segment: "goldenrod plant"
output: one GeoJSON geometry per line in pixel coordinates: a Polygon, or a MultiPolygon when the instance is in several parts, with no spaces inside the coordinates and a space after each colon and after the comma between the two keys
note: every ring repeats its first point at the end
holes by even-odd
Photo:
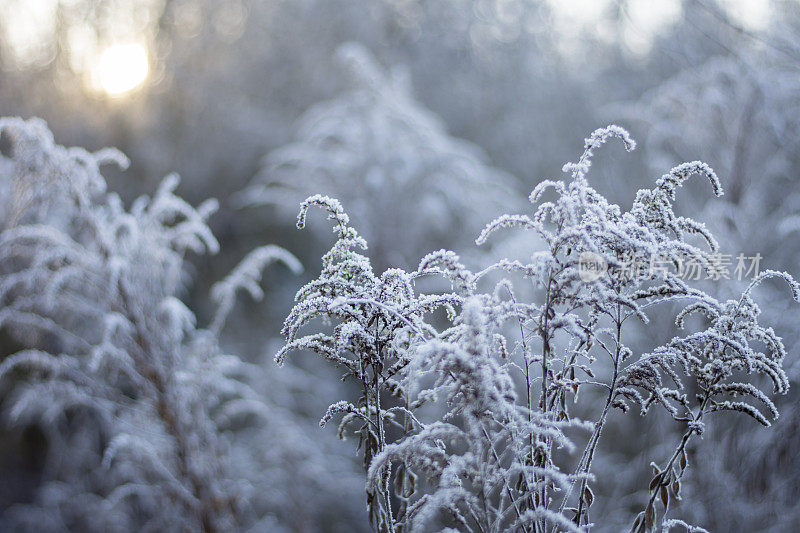
{"type": "Polygon", "coordinates": [[[679,187],[695,174],[705,179],[717,197],[724,193],[719,179],[709,166],[698,161],[678,165],[638,194],[629,210],[609,202],[587,182],[594,152],[611,138],[620,138],[629,152],[636,145],[624,128],[611,126],[593,131],[578,162],[565,164],[566,180],[543,180],[530,195],[533,215],[504,215],[488,224],[476,241],[480,245],[500,229],[518,227],[534,234],[544,249],[532,250],[527,263],[505,258],[473,274],[452,251],[441,250],[427,255],[414,272],[390,269],[378,276],[359,249],[367,249],[338,201],[322,196],[310,197],[302,206],[297,227],[304,227],[308,207],[320,205],[334,222],[337,241],[324,257],[321,275],[301,289],[283,330],[288,342],[275,358],[281,364],[291,350],[311,350],[345,371],[344,379],[354,379],[356,396],[331,404],[320,425],[340,416],[339,435],[356,434],[364,459],[369,520],[376,531],[426,531],[437,526],[466,531],[583,531],[603,522],[592,491],[595,459],[603,453],[603,432],[612,417],[646,415],[658,407],[684,429],[666,457],[652,456],[653,476],[631,521],[634,533],[690,526],[675,515],[684,473],[688,467],[687,442],[704,432],[713,412],[738,411],[767,427],[778,414],[769,394],[787,392],[789,382],[781,364],[787,351],[773,329],[760,323],[754,291],[768,278],[783,278],[796,301],[800,301],[800,287],[788,273],[766,270],[756,275],[738,298],[719,301],[694,282],[698,272],[714,277],[719,269],[719,245],[703,224],[672,211],[679,187]],[[680,333],[672,338],[653,339],[650,350],[634,353],[624,336],[633,327],[645,327],[659,307],[669,309],[680,333]],[[450,290],[432,295],[416,291],[416,281],[435,274],[450,281],[450,290]],[[530,301],[516,296],[519,282],[534,287],[530,301]],[[484,292],[481,288],[497,270],[506,273],[484,292]],[[449,318],[442,324],[434,312],[443,306],[449,318]],[[300,335],[313,324],[314,333],[300,335]]]}

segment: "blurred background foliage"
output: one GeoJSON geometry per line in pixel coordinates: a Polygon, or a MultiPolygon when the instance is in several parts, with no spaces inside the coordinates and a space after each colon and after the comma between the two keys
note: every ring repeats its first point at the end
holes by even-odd
{"type": "MultiPolygon", "coordinates": [[[[690,185],[682,203],[710,226],[727,253],[763,254],[762,266],[800,274],[800,18],[800,1],[786,0],[2,0],[0,10],[0,115],[45,118],[60,144],[98,148],[115,145],[132,159],[130,170],[108,174],[109,184],[127,201],[152,190],[165,174],[177,171],[184,178],[178,192],[193,203],[216,196],[222,207],[210,222],[224,253],[194,260],[186,301],[202,319],[211,315],[203,306],[210,286],[256,245],[276,242],[298,256],[312,277],[331,238],[324,224],[310,236],[295,231],[293,211],[305,194],[322,193],[338,197],[369,241],[376,268],[410,267],[427,251],[448,246],[474,260],[471,242],[480,227],[500,212],[517,210],[538,180],[559,175],[562,163],[578,155],[587,132],[612,121],[625,125],[642,145],[631,157],[613,149],[601,153],[591,180],[611,200],[629,205],[636,191],[682,160],[703,159],[717,171],[728,194],[720,200],[690,185]]],[[[716,429],[692,450],[698,457],[685,489],[684,515],[712,531],[790,531],[800,518],[799,412],[794,391],[781,400],[783,417],[769,432],[744,419],[716,429]],[[704,442],[722,440],[726,453],[703,453],[704,442]]],[[[302,357],[288,374],[271,367],[272,346],[299,280],[283,268],[266,272],[267,303],[241,302],[223,338],[227,349],[250,361],[261,361],[278,390],[296,389],[285,407],[295,412],[302,431],[312,430],[323,407],[336,395],[325,388],[309,391],[308,372],[321,372],[302,357]]],[[[610,532],[627,522],[637,486],[648,474],[640,450],[674,440],[673,427],[654,417],[647,435],[633,434],[623,421],[610,429],[599,472],[613,473],[614,486],[601,486],[610,532]]],[[[41,434],[8,430],[0,435],[1,506],[28,500],[35,491],[41,434]]],[[[774,307],[768,311],[790,350],[789,371],[796,390],[800,376],[797,315],[774,307]]],[[[316,530],[298,518],[294,530],[316,530]]],[[[520,248],[511,238],[503,247],[520,248]]]]}

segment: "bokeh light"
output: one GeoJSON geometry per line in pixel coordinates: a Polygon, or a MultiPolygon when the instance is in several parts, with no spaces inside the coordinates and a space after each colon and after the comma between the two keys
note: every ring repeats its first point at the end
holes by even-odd
{"type": "Polygon", "coordinates": [[[147,78],[149,71],[149,64],[147,50],[143,45],[136,43],[113,45],[104,50],[100,55],[92,73],[94,87],[113,97],[123,96],[140,87],[147,78]]]}

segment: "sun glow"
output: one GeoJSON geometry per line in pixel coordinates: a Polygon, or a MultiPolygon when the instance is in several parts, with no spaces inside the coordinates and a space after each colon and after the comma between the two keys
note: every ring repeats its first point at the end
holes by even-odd
{"type": "Polygon", "coordinates": [[[149,62],[146,48],[142,45],[137,43],[130,44],[119,44],[110,46],[101,53],[96,64],[92,70],[92,80],[95,87],[113,97],[123,96],[141,86],[147,78],[149,71],[149,62]]]}

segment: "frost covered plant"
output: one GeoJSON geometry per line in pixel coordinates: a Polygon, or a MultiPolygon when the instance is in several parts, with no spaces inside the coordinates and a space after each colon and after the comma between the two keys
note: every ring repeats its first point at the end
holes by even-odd
{"type": "Polygon", "coordinates": [[[409,368],[408,379],[413,385],[432,380],[431,385],[417,392],[417,397],[432,401],[443,399],[447,409],[441,420],[419,424],[417,431],[397,443],[388,445],[370,466],[367,483],[374,485],[392,464],[399,464],[398,472],[411,468],[424,474],[430,491],[421,495],[401,493],[397,497],[414,501],[408,510],[410,530],[427,530],[442,516],[463,531],[531,531],[539,524],[551,524],[568,531],[579,530],[566,515],[543,504],[542,498],[548,488],[567,490],[576,477],[562,473],[554,463],[545,461],[545,443],[571,452],[573,446],[563,433],[563,428],[580,426],[577,422],[555,421],[540,410],[528,408],[526,400],[519,398],[512,374],[519,369],[508,357],[505,337],[499,333],[504,322],[518,317],[516,305],[483,295],[467,297],[453,326],[421,347],[409,368]]]}
{"type": "MultiPolygon", "coordinates": [[[[346,369],[346,378],[354,377],[360,394],[355,402],[341,401],[332,405],[319,423],[323,426],[336,415],[343,415],[339,430],[341,435],[351,426],[359,436],[359,449],[363,448],[365,470],[369,468],[374,456],[383,451],[394,433],[404,433],[411,428],[413,416],[409,399],[397,377],[408,363],[409,349],[418,339],[434,330],[423,321],[423,315],[442,306],[451,306],[460,300],[455,296],[416,296],[412,286],[412,275],[399,269],[390,269],[378,277],[373,272],[369,259],[356,250],[366,249],[366,243],[349,224],[349,218],[338,201],[317,194],[303,202],[298,219],[298,228],[304,228],[308,209],[314,205],[326,209],[334,225],[337,240],[332,249],[322,257],[323,268],[319,277],[301,288],[296,297],[298,302],[286,320],[282,332],[288,342],[275,358],[282,365],[288,353],[297,350],[309,350],[346,369]],[[300,328],[319,318],[335,323],[332,330],[298,337],[300,328]]],[[[370,523],[378,530],[395,530],[395,525],[388,474],[366,489],[370,523]]],[[[409,470],[399,475],[407,487],[413,487],[414,473],[409,470]]],[[[397,514],[403,513],[405,509],[402,505],[397,514]]]]}
{"type": "Polygon", "coordinates": [[[240,195],[245,203],[273,205],[282,210],[295,205],[311,194],[319,193],[348,200],[348,214],[363,227],[362,233],[370,243],[373,264],[411,268],[422,253],[435,247],[468,244],[468,237],[480,229],[480,223],[468,214],[479,208],[493,215],[518,202],[512,177],[488,165],[485,156],[478,147],[449,135],[438,117],[415,100],[407,79],[396,72],[387,72],[363,45],[350,43],[340,47],[337,54],[352,79],[352,88],[332,100],[316,105],[300,118],[296,140],[266,155],[262,170],[251,185],[240,195]],[[415,204],[418,217],[407,217],[403,206],[415,204]]]}
{"type": "MultiPolygon", "coordinates": [[[[699,162],[681,164],[658,180],[654,189],[640,191],[628,213],[609,203],[589,186],[586,179],[593,151],[613,136],[620,137],[629,150],[635,146],[625,130],[612,126],[595,131],[586,141],[586,149],[577,163],[564,165],[573,178],[569,183],[544,181],[531,193],[531,201],[538,206],[534,216],[502,217],[488,226],[478,242],[499,227],[518,224],[536,232],[547,245],[546,252],[534,255],[533,263],[522,265],[501,262],[498,266],[523,271],[543,292],[543,305],[533,306],[538,313],[530,327],[542,341],[541,354],[535,354],[531,362],[541,366],[540,406],[557,418],[568,416],[566,396],[576,396],[581,388],[598,387],[605,392],[605,400],[574,474],[589,474],[611,408],[627,411],[631,402],[639,405],[644,414],[653,405],[661,405],[676,420],[687,426],[676,453],[656,470],[647,504],[634,523],[634,530],[648,531],[657,526],[655,500],[659,496],[666,511],[672,498],[679,497],[680,473],[672,469],[691,435],[702,432],[704,416],[711,411],[730,410],[742,411],[768,426],[766,417],[746,399],[764,405],[772,418],[778,414],[753,374],[767,375],[775,392],[784,393],[788,386],[781,364],[786,351],[773,331],[757,324],[758,310],[750,295],[751,289],[766,277],[780,276],[790,283],[795,301],[800,298],[797,283],[787,274],[768,271],[754,281],[738,301],[720,302],[688,283],[681,275],[681,265],[693,262],[712,275],[716,268],[717,243],[701,223],[675,214],[672,207],[678,187],[694,173],[707,177],[715,194],[723,194],[718,178],[708,166],[699,162]],[[671,340],[647,353],[635,356],[622,340],[625,321],[648,322],[649,308],[671,302],[682,303],[683,309],[675,319],[683,327],[686,315],[702,312],[709,320],[700,330],[671,340]],[[608,274],[589,280],[581,276],[581,255],[588,252],[609,266],[608,274]],[[558,198],[553,202],[538,202],[546,188],[554,188],[558,198]],[[648,268],[627,271],[633,257],[648,268]],[[553,349],[560,334],[560,349],[553,349]]],[[[568,490],[561,498],[560,510],[574,500],[575,523],[588,524],[592,495],[588,477],[580,479],[576,497],[568,490]]]]}
{"type": "Polygon", "coordinates": [[[344,401],[332,405],[322,423],[343,412],[343,426],[358,421],[362,443],[368,441],[364,455],[372,525],[382,531],[425,530],[438,522],[471,531],[540,531],[581,530],[591,526],[593,464],[612,411],[628,413],[633,404],[644,414],[657,405],[686,429],[675,450],[655,471],[642,512],[634,518],[633,531],[651,531],[684,524],[667,513],[680,497],[680,480],[687,463],[685,447],[691,436],[701,433],[710,412],[739,411],[765,425],[778,414],[758,374],[779,394],[789,386],[781,364],[786,350],[773,330],[758,323],[759,309],[750,293],[765,279],[778,276],[789,283],[795,300],[800,300],[800,286],[786,273],[767,271],[754,280],[739,299],[720,302],[686,280],[684,265],[691,263],[713,276],[718,270],[718,244],[702,224],[672,211],[677,189],[695,173],[706,178],[717,196],[723,192],[715,172],[699,161],[679,165],[657,180],[654,188],[638,192],[631,208],[625,212],[588,185],[587,177],[594,151],[615,136],[630,150],[636,146],[625,130],[613,125],[592,133],[578,162],[565,165],[569,181],[544,180],[532,191],[533,215],[505,215],[490,223],[476,241],[481,244],[500,228],[521,227],[536,234],[545,246],[526,263],[504,259],[473,275],[451,251],[429,253],[414,274],[392,269],[376,278],[366,258],[352,250],[365,245],[352,228],[337,201],[315,196],[304,202],[299,221],[301,227],[309,204],[323,204],[337,223],[338,243],[323,259],[323,273],[298,293],[298,303],[283,328],[289,342],[277,359],[294,349],[309,349],[346,368],[363,386],[357,404],[344,401]],[[676,325],[688,329],[691,314],[704,316],[694,329],[635,355],[622,336],[636,322],[645,329],[656,308],[669,310],[679,304],[676,325]],[[414,280],[426,274],[442,274],[451,281],[452,291],[435,297],[415,293],[414,280]],[[425,318],[433,303],[450,307],[450,324],[435,330],[425,318]],[[298,330],[317,316],[334,322],[333,331],[297,338],[298,330]],[[482,282],[499,271],[506,274],[490,293],[479,292],[482,282]],[[608,269],[586,272],[586,257],[608,269]],[[515,291],[514,280],[532,284],[534,291],[515,291]],[[425,422],[431,412],[440,414],[438,420],[425,422]],[[394,406],[386,409],[388,396],[395,396],[394,406]],[[386,432],[389,422],[401,431],[386,432]],[[533,294],[529,302],[516,295],[533,294]]]}
{"type": "MultiPolygon", "coordinates": [[[[726,194],[722,201],[705,203],[703,196],[696,199],[717,239],[733,251],[761,252],[773,268],[792,268],[798,261],[796,242],[797,171],[799,103],[790,88],[800,83],[800,71],[778,51],[771,48],[711,59],[699,66],[684,71],[646,95],[630,112],[651,125],[646,145],[649,160],[679,159],[698,150],[715,163],[716,170],[725,176],[726,194]],[[726,127],[705,127],[712,122],[726,127]]],[[[695,462],[690,483],[685,483],[684,492],[694,492],[694,513],[716,529],[758,529],[767,520],[773,530],[788,529],[800,519],[799,509],[791,504],[800,487],[796,464],[784,458],[797,456],[788,452],[797,440],[797,388],[775,402],[784,414],[771,432],[764,432],[744,416],[727,424],[711,426],[703,441],[719,452],[715,461],[695,462]],[[722,490],[710,492],[702,488],[711,478],[722,490]],[[747,460],[742,461],[742,450],[747,450],[747,460]]],[[[784,305],[764,305],[758,318],[781,332],[786,344],[797,344],[797,313],[788,312],[784,305]]],[[[763,284],[758,292],[760,302],[781,301],[784,286],[763,284]]],[[[734,285],[714,294],[723,299],[739,299],[734,285]]],[[[797,365],[786,364],[791,385],[798,383],[797,365]]]]}
{"type": "Polygon", "coordinates": [[[197,328],[195,317],[179,299],[185,253],[217,252],[218,245],[205,222],[216,206],[210,201],[195,209],[174,194],[178,177],[168,176],[152,198],[142,197],[126,211],[117,195],[108,193],[99,166],[108,162],[126,165],[123,155],[113,151],[94,153],[57,146],[43,122],[1,119],[0,130],[6,146],[1,177],[7,192],[0,235],[0,326],[20,350],[6,356],[0,367],[8,417],[17,425],[36,424],[45,432],[49,448],[44,482],[34,503],[11,509],[4,518],[16,526],[38,530],[75,529],[105,531],[151,530],[168,531],[223,531],[243,526],[253,520],[246,473],[253,465],[233,464],[232,440],[226,432],[230,421],[259,405],[260,400],[240,378],[246,373],[240,359],[221,353],[216,337],[239,286],[258,296],[260,268],[277,257],[297,269],[296,260],[274,247],[258,249],[213,290],[220,309],[210,331],[197,328]]]}

